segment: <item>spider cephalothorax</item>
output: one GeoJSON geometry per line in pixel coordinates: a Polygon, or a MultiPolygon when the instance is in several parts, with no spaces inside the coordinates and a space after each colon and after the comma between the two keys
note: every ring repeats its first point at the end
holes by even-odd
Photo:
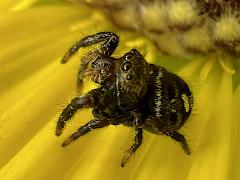
{"type": "Polygon", "coordinates": [[[82,108],[87,107],[93,108],[92,112],[95,119],[80,127],[77,131],[64,141],[63,146],[67,145],[81,136],[96,128],[101,128],[111,124],[116,125],[121,124],[135,128],[135,142],[130,149],[126,152],[121,164],[121,167],[125,165],[132,155],[140,146],[142,142],[142,135],[143,129],[156,134],[164,134],[181,143],[184,150],[189,155],[190,151],[184,136],[176,131],[185,123],[191,113],[193,102],[192,95],[187,84],[178,76],[169,72],[162,67],[147,63],[143,56],[134,48],[119,58],[115,58],[111,56],[117,46],[119,38],[117,35],[111,32],[101,32],[94,35],[88,36],[75,43],[64,56],[62,63],[65,63],[70,57],[76,53],[79,48],[89,46],[96,43],[103,42],[100,47],[89,52],[83,58],[78,77],[78,84],[82,86],[82,81],[85,77],[89,77],[93,82],[98,83],[100,87],[92,90],[85,95],[74,98],[68,106],[64,109],[59,118],[56,129],[56,135],[60,136],[66,123],[73,115],[76,111],[82,108]]]}

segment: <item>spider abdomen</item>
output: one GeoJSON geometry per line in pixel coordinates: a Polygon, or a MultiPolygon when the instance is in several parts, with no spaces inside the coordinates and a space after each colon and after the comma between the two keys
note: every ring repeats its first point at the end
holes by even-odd
{"type": "Polygon", "coordinates": [[[174,74],[169,72],[165,69],[161,67],[158,67],[158,71],[151,76],[151,82],[149,94],[150,96],[149,101],[150,99],[150,107],[151,113],[154,117],[158,119],[159,123],[159,131],[166,131],[179,129],[186,121],[191,113],[193,102],[192,94],[187,84],[178,76],[174,74]]]}

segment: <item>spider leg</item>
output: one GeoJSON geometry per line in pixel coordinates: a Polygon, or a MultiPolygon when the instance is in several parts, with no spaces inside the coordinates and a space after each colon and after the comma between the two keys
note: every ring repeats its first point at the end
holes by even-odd
{"type": "Polygon", "coordinates": [[[157,118],[150,116],[145,120],[144,125],[144,129],[145,129],[153,133],[158,134],[164,134],[171,137],[174,140],[180,143],[185,153],[189,155],[191,154],[190,148],[189,147],[184,136],[176,131],[175,129],[169,129],[166,124],[164,124],[164,121],[162,121],[160,122],[157,118]],[[165,128],[167,127],[167,129],[165,128]]]}
{"type": "Polygon", "coordinates": [[[176,131],[169,131],[165,133],[166,135],[170,136],[170,137],[178,142],[180,142],[185,153],[189,155],[191,154],[190,148],[189,147],[184,136],[176,131]]]}
{"type": "Polygon", "coordinates": [[[94,119],[82,126],[74,133],[63,142],[62,146],[64,147],[66,146],[77,139],[81,136],[85,135],[86,134],[92,130],[93,129],[101,128],[109,125],[109,121],[106,119],[94,119]]]}
{"type": "Polygon", "coordinates": [[[136,126],[135,131],[135,141],[133,145],[132,144],[131,148],[126,151],[123,158],[121,163],[121,167],[124,167],[125,165],[129,160],[137,149],[141,146],[142,142],[142,128],[137,128],[136,126]]]}
{"type": "Polygon", "coordinates": [[[114,33],[110,32],[100,32],[93,35],[88,36],[75,43],[74,44],[65,54],[61,61],[61,63],[65,63],[77,52],[79,48],[89,46],[100,42],[105,41],[102,45],[99,50],[101,55],[104,56],[109,56],[113,53],[116,48],[118,44],[119,37],[114,33]]]}
{"type": "Polygon", "coordinates": [[[62,131],[65,126],[66,122],[70,120],[70,119],[74,114],[76,111],[82,108],[87,107],[94,107],[94,106],[96,103],[95,94],[99,93],[98,92],[97,89],[91,91],[84,96],[80,96],[75,98],[71,100],[70,105],[69,103],[65,109],[64,109],[60,115],[57,123],[55,135],[60,136],[62,133],[62,131]]]}

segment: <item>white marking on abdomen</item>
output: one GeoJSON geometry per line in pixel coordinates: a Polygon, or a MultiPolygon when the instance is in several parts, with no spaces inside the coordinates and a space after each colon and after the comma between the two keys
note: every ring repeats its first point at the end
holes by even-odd
{"type": "Polygon", "coordinates": [[[160,71],[159,70],[158,76],[156,78],[155,82],[156,88],[155,93],[155,97],[154,101],[155,105],[155,110],[156,114],[158,117],[162,116],[161,112],[161,108],[162,102],[161,103],[162,97],[162,84],[161,80],[163,73],[160,71]]]}
{"type": "Polygon", "coordinates": [[[186,112],[189,112],[190,108],[190,107],[187,95],[186,94],[182,94],[181,97],[184,103],[184,107],[186,112]]]}

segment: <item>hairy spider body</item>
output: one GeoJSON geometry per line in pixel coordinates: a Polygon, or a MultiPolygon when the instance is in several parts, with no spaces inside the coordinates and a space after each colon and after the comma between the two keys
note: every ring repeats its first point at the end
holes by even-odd
{"type": "Polygon", "coordinates": [[[190,155],[190,150],[184,136],[176,131],[185,123],[191,112],[193,104],[193,99],[192,94],[187,84],[178,76],[169,72],[162,67],[147,63],[143,56],[134,48],[119,58],[110,57],[118,45],[119,36],[111,32],[101,32],[94,35],[88,36],[74,44],[68,51],[63,58],[62,63],[67,62],[70,57],[76,53],[79,48],[89,46],[103,41],[103,44],[98,48],[86,54],[83,58],[78,77],[78,85],[82,85],[82,81],[85,77],[89,76],[92,81],[100,85],[100,87],[92,90],[85,95],[74,98],[61,114],[58,120],[56,131],[57,136],[61,135],[62,131],[65,126],[66,122],[70,120],[74,113],[78,110],[85,107],[93,108],[92,113],[95,119],[80,127],[77,131],[64,141],[62,145],[65,146],[93,129],[100,128],[110,125],[116,125],[121,124],[135,128],[135,141],[131,148],[126,152],[121,163],[122,168],[126,164],[133,154],[140,146],[142,142],[142,137],[143,129],[156,134],[164,134],[181,143],[184,151],[190,155]]]}

